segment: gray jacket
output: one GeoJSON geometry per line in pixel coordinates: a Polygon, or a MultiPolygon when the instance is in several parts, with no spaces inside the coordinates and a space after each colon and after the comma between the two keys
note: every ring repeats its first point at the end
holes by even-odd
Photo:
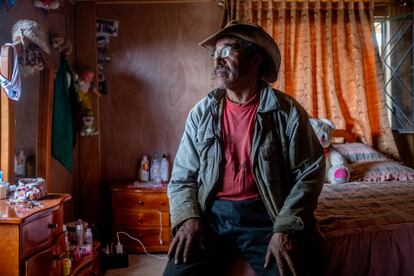
{"type": "MultiPolygon", "coordinates": [[[[325,162],[322,148],[309,122],[307,113],[293,98],[282,92],[273,90],[270,86],[265,85],[261,90],[253,137],[251,159],[252,157],[254,178],[261,197],[274,224],[274,232],[292,233],[315,227],[316,223],[314,212],[323,183],[325,167],[325,162]]],[[[171,180],[168,186],[168,193],[173,230],[181,223],[190,218],[203,216],[216,194],[223,165],[223,154],[220,136],[222,108],[225,90],[215,89],[193,107],[187,119],[184,132],[174,163],[171,180]]]]}

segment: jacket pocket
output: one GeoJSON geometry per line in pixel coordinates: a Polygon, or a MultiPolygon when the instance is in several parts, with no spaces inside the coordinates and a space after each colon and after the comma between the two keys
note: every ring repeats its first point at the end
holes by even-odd
{"type": "Polygon", "coordinates": [[[200,160],[203,159],[207,158],[206,154],[208,149],[210,145],[211,146],[214,141],[214,137],[209,137],[204,140],[199,142],[195,142],[195,147],[200,158],[200,160]]]}
{"type": "Polygon", "coordinates": [[[208,162],[209,158],[209,150],[214,142],[214,137],[210,137],[201,142],[195,142],[195,146],[198,154],[199,156],[200,167],[199,172],[200,175],[205,175],[207,171],[208,162]]]}

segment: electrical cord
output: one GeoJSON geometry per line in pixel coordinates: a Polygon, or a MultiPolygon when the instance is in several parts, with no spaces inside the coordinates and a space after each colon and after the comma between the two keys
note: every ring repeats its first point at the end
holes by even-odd
{"type": "Polygon", "coordinates": [[[138,242],[142,247],[146,255],[159,259],[167,259],[168,257],[166,256],[162,257],[148,253],[143,243],[138,239],[133,237],[127,233],[122,231],[115,233],[117,234],[117,238],[118,244],[120,244],[119,235],[119,234],[123,234],[132,239],[138,242]]]}
{"type": "Polygon", "coordinates": [[[163,228],[162,217],[162,212],[158,210],[160,219],[160,226],[159,237],[159,241],[162,246],[164,243],[162,239],[162,232],[163,228]]]}

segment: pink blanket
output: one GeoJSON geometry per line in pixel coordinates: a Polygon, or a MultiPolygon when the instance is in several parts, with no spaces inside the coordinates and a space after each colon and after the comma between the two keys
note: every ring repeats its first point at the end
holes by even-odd
{"type": "Polygon", "coordinates": [[[391,182],[355,182],[337,185],[325,184],[321,195],[316,213],[322,232],[325,236],[324,249],[326,268],[325,275],[414,275],[414,182],[404,181],[395,181],[391,182]]]}

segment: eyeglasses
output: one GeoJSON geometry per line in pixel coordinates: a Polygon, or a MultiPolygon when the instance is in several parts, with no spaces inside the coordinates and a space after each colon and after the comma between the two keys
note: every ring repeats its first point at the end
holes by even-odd
{"type": "Polygon", "coordinates": [[[237,46],[225,46],[220,50],[216,51],[212,51],[211,53],[211,57],[215,59],[220,58],[225,58],[229,56],[231,56],[230,55],[234,49],[239,49],[239,47],[237,46]]]}

